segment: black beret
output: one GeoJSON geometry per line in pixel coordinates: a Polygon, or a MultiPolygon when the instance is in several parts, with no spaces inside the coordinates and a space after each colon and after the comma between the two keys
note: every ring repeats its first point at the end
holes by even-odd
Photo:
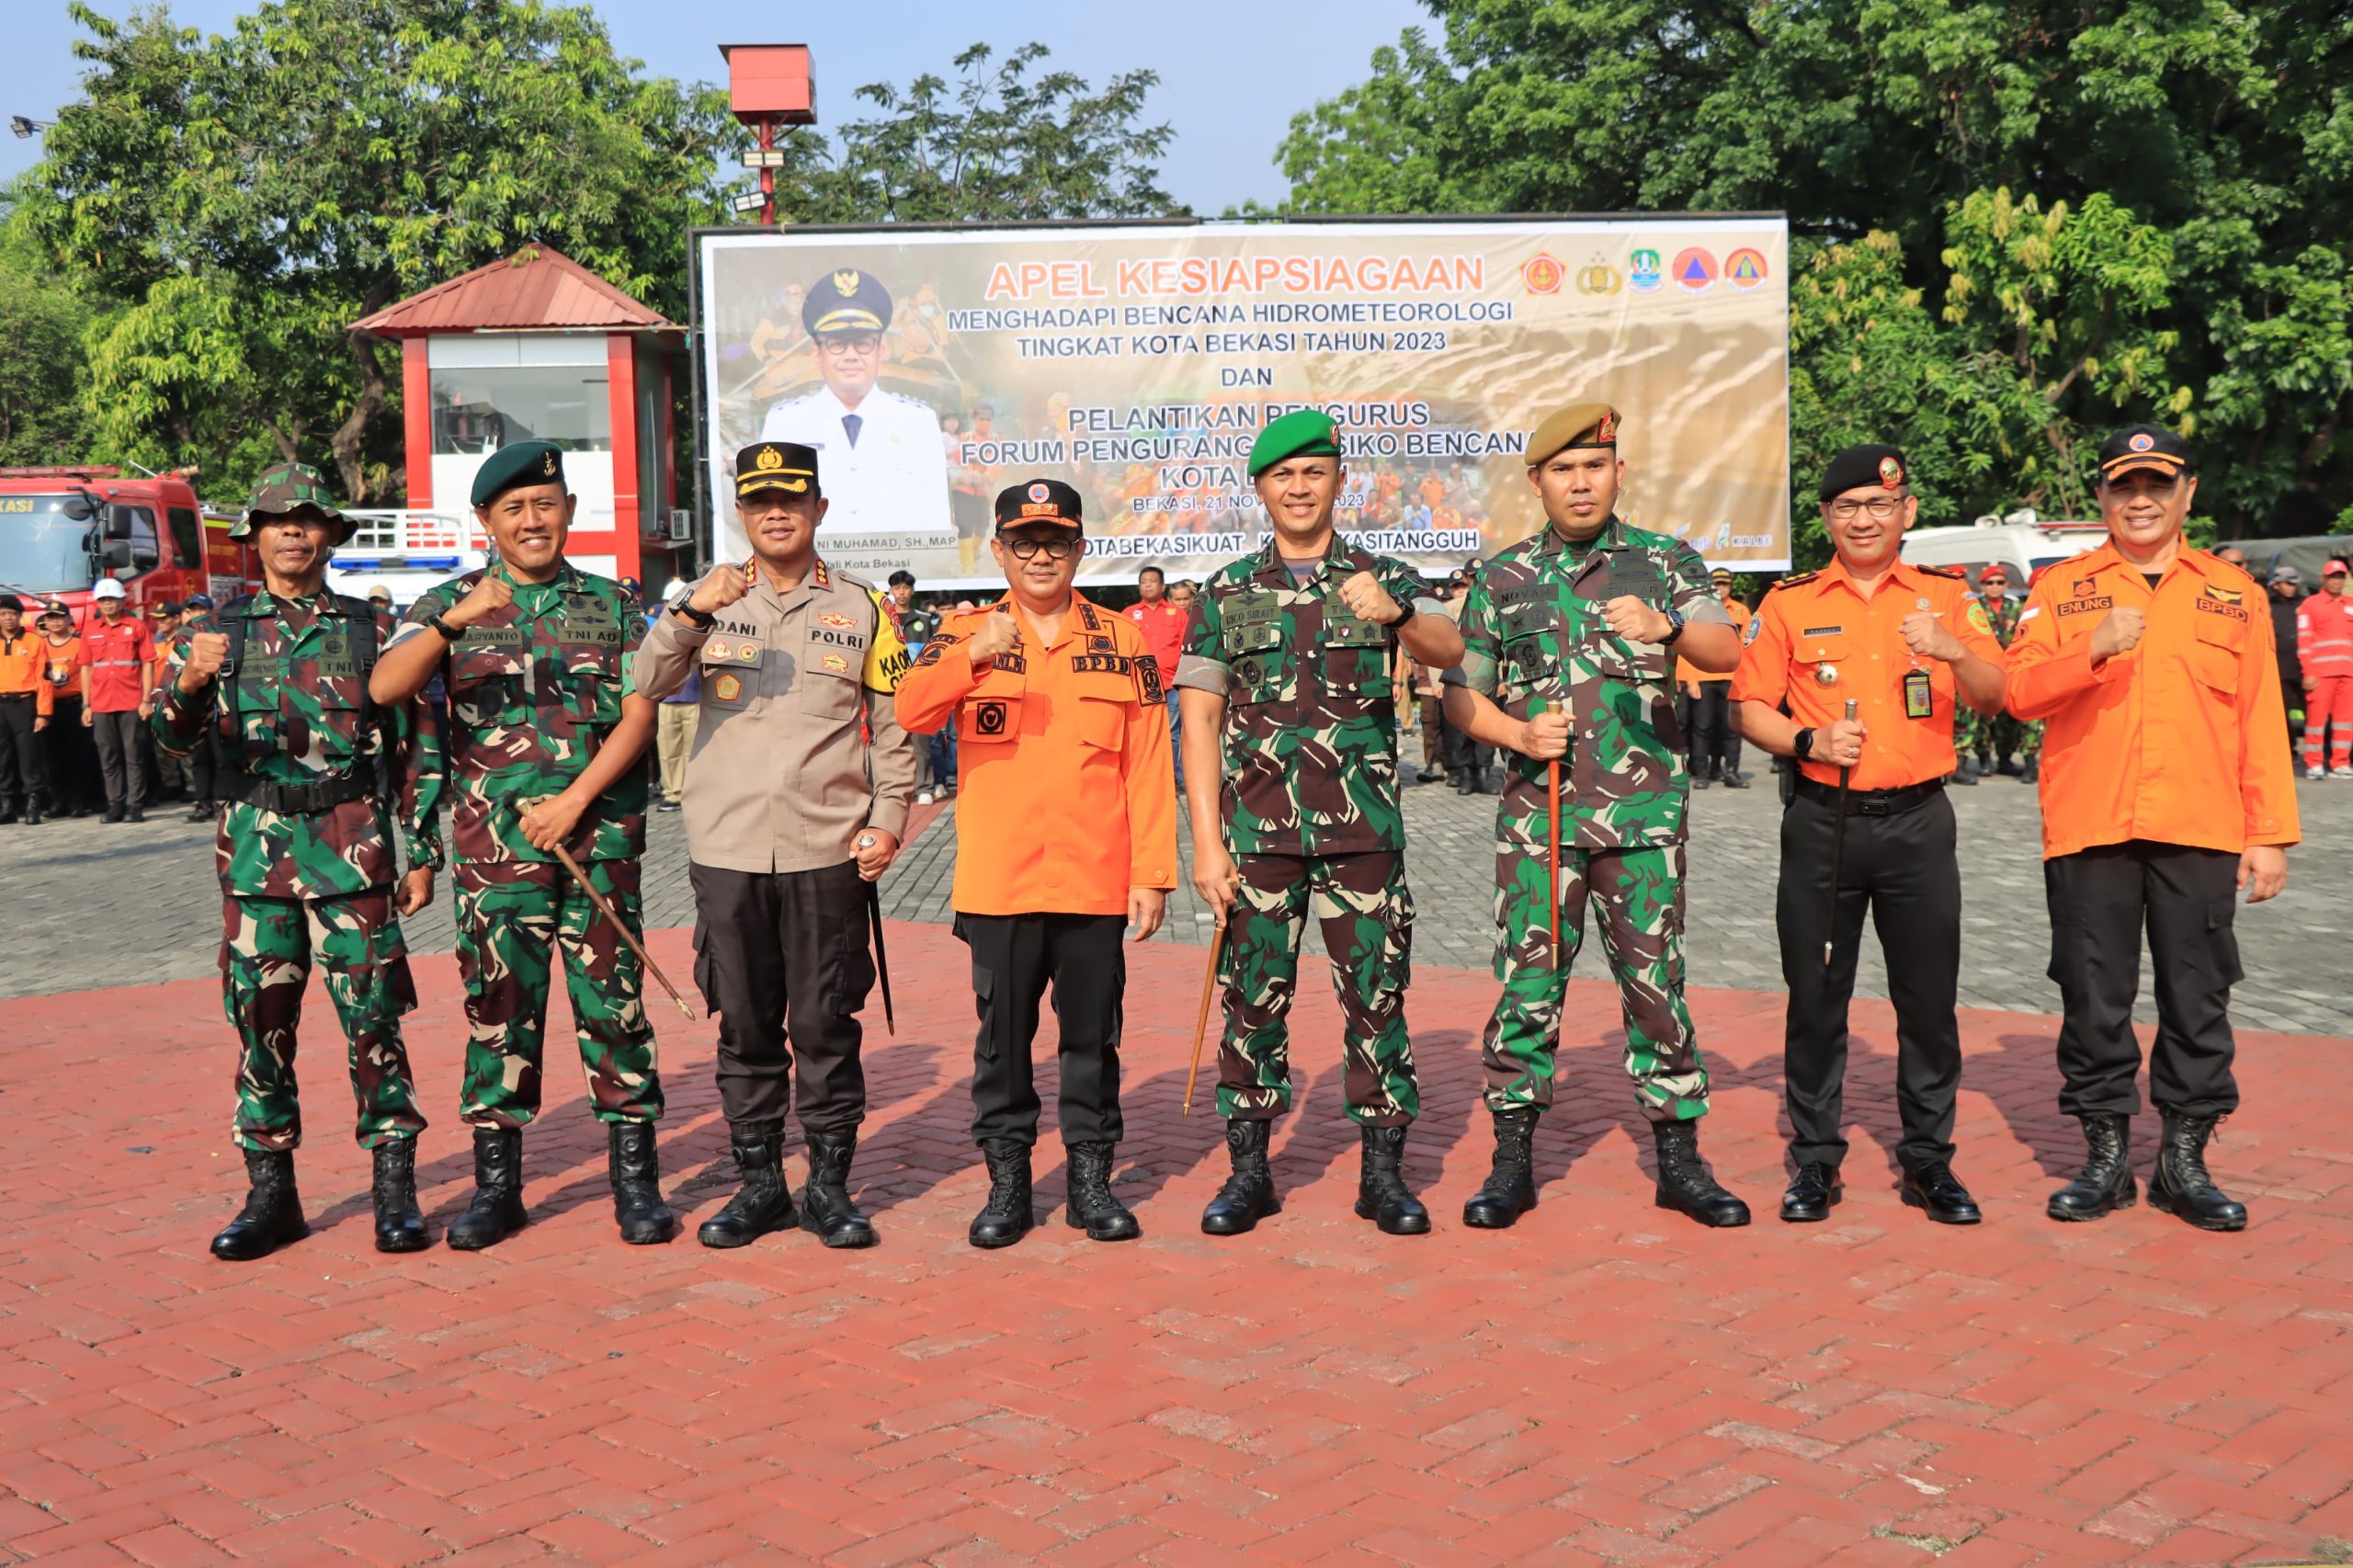
{"type": "Polygon", "coordinates": [[[552,443],[534,440],[511,443],[492,453],[476,472],[471,490],[471,505],[484,507],[512,487],[564,483],[562,450],[552,443]]]}
{"type": "Polygon", "coordinates": [[[1910,476],[1908,463],[1899,449],[1888,445],[1864,444],[1847,448],[1833,458],[1825,469],[1820,488],[1820,499],[1826,502],[1849,490],[1870,486],[1893,491],[1904,487],[1910,476]]]}
{"type": "Polygon", "coordinates": [[[2097,454],[2099,478],[2104,483],[2137,469],[2149,469],[2177,475],[2190,471],[2188,445],[2175,433],[2154,425],[2138,424],[2116,431],[2100,445],[2097,454]]]}
{"type": "Polygon", "coordinates": [[[1028,523],[1058,524],[1083,531],[1081,498],[1074,487],[1058,481],[1040,479],[1009,485],[997,495],[994,511],[998,530],[1028,523]]]}

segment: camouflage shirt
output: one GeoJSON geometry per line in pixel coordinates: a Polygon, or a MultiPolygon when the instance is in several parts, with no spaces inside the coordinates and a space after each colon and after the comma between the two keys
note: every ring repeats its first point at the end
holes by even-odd
{"type": "Polygon", "coordinates": [[[1226,697],[1221,814],[1233,854],[1335,855],[1404,848],[1398,794],[1392,676],[1397,637],[1392,629],[1356,617],[1338,596],[1339,585],[1360,571],[1370,571],[1398,604],[1437,614],[1417,574],[1401,562],[1356,550],[1337,534],[1314,576],[1297,585],[1271,540],[1258,553],[1233,562],[1210,577],[1192,606],[1175,683],[1226,697]]]}
{"type": "Polygon", "coordinates": [[[1989,623],[1998,643],[2006,650],[2015,638],[2026,604],[2025,596],[2006,593],[1998,598],[1988,597],[1981,591],[1970,596],[1985,608],[1989,623]]]}
{"type": "MultiPolygon", "coordinates": [[[[449,700],[446,776],[454,794],[453,837],[459,864],[553,861],[553,854],[533,847],[520,833],[521,801],[561,792],[583,771],[620,718],[622,699],[635,691],[630,666],[645,632],[643,614],[627,590],[611,579],[583,573],[566,562],[549,584],[513,583],[513,604],[469,627],[445,655],[440,677],[449,700]]],[[[646,770],[634,767],[585,812],[568,846],[580,860],[631,858],[642,854],[648,789],[646,770]]],[[[481,580],[479,572],[437,585],[413,604],[394,642],[417,633],[426,619],[453,608],[481,580]]]]}
{"type": "Polygon", "coordinates": [[[223,811],[216,838],[216,866],[224,892],[245,896],[324,899],[389,886],[395,879],[391,808],[373,789],[380,756],[392,757],[397,808],[410,866],[440,866],[444,855],[431,804],[441,781],[438,740],[419,704],[380,709],[366,699],[358,637],[382,643],[393,628],[389,615],[358,605],[366,619],[347,614],[329,592],[301,599],[278,599],[264,591],[192,623],[188,632],[233,634],[229,617],[242,615],[246,626],[242,667],[197,695],[182,694],[176,683],[193,644],[190,635],[175,639],[168,650],[152,727],[161,749],[178,756],[191,753],[212,726],[227,776],[220,792],[233,797],[239,775],[292,787],[354,776],[370,782],[369,793],[319,812],[279,812],[234,799],[223,811]]]}
{"type": "MultiPolygon", "coordinates": [[[[1550,527],[1490,559],[1465,596],[1460,626],[1467,649],[1463,664],[1442,677],[1491,698],[1513,719],[1530,718],[1545,705],[1565,699],[1573,722],[1570,749],[1563,766],[1563,837],[1588,850],[1682,843],[1688,782],[1673,688],[1674,648],[1623,641],[1608,632],[1601,612],[1609,599],[1629,595],[1681,614],[1688,624],[1730,624],[1729,613],[1711,590],[1707,566],[1694,548],[1670,537],[1630,528],[1613,517],[1590,542],[1571,544],[1550,527]]],[[[1499,841],[1529,847],[1545,846],[1549,834],[1547,766],[1506,751],[1506,782],[1498,811],[1499,841]]]]}

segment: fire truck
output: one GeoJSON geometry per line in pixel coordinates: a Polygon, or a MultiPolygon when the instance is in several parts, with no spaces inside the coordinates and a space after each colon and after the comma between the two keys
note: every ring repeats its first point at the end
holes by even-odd
{"type": "Polygon", "coordinates": [[[189,483],[188,472],[127,476],[117,466],[84,465],[48,467],[0,467],[0,588],[23,599],[29,618],[47,600],[63,599],[80,628],[89,615],[90,589],[104,577],[122,581],[132,615],[150,604],[207,592],[218,602],[259,586],[258,559],[246,542],[227,538],[233,517],[205,509],[189,483]]]}

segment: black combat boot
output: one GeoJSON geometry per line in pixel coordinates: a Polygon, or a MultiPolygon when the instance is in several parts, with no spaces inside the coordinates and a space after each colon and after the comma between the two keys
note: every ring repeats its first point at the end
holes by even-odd
{"type": "Polygon", "coordinates": [[[1202,1233],[1220,1236],[1251,1232],[1259,1219],[1279,1212],[1280,1205],[1272,1181],[1268,1160],[1271,1123],[1265,1119],[1236,1119],[1227,1120],[1225,1139],[1233,1174],[1203,1211],[1200,1223],[1202,1233]]]}
{"type": "Polygon", "coordinates": [[[200,799],[193,803],[190,810],[184,820],[190,823],[199,823],[214,820],[218,813],[213,801],[200,799]]]}
{"type": "Polygon", "coordinates": [[[2048,1200],[2047,1212],[2052,1219],[2065,1221],[2097,1221],[2113,1210],[2132,1207],[2137,1200],[2137,1187],[2130,1163],[2130,1117],[2114,1114],[2094,1114],[2081,1118],[2087,1148],[2087,1160],[2080,1174],[2048,1200]]]}
{"type": "Polygon", "coordinates": [[[1465,795],[1476,793],[1476,788],[1471,768],[1464,767],[1449,770],[1456,793],[1465,795]]]}
{"type": "Polygon", "coordinates": [[[266,1256],[278,1246],[308,1235],[308,1228],[296,1188],[292,1151],[241,1150],[248,1174],[249,1191],[243,1210],[210,1243],[211,1255],[224,1261],[251,1261],[266,1256]]]}
{"type": "Polygon", "coordinates": [[[1473,1228],[1503,1229],[1511,1227],[1518,1217],[1537,1206],[1538,1198],[1532,1172],[1532,1140],[1540,1111],[1534,1106],[1492,1111],[1495,1145],[1491,1170],[1484,1185],[1464,1204],[1463,1223],[1473,1228]]]}
{"type": "Polygon", "coordinates": [[[2167,1111],[2165,1115],[2160,1148],[2148,1189],[2150,1206],[2176,1216],[2202,1230],[2234,1233],[2246,1227],[2247,1212],[2244,1205],[2228,1198],[2218,1188],[2205,1167],[2204,1150],[2218,1119],[2167,1111]]]}
{"type": "Polygon", "coordinates": [[[28,791],[26,796],[23,821],[25,825],[39,825],[41,822],[40,799],[39,793],[28,791]]]}
{"type": "Polygon", "coordinates": [[[2026,784],[2034,784],[2039,781],[2040,772],[2040,763],[2039,751],[2027,754],[2019,778],[2020,782],[2026,784]]]}
{"type": "Polygon", "coordinates": [[[1068,1162],[1066,1221],[1071,1228],[1083,1229],[1091,1240],[1110,1242],[1133,1239],[1141,1235],[1141,1227],[1131,1211],[1112,1193],[1109,1181],[1115,1146],[1108,1142],[1066,1143],[1068,1162]]]}
{"type": "Polygon", "coordinates": [[[731,1135],[732,1153],[742,1181],[738,1191],[722,1210],[699,1225],[698,1239],[705,1247],[730,1248],[744,1246],[761,1236],[794,1225],[796,1214],[781,1169],[782,1143],[779,1132],[749,1137],[740,1129],[731,1135]]]}
{"type": "Polygon", "coordinates": [[[1034,1226],[1031,1182],[1031,1150],[1017,1140],[991,1139],[981,1143],[992,1184],[987,1201],[970,1227],[968,1241],[976,1247],[995,1248],[1014,1244],[1034,1226]]]}
{"type": "Polygon", "coordinates": [[[373,1167],[372,1199],[375,1214],[375,1250],[387,1253],[415,1252],[430,1246],[433,1239],[421,1213],[415,1183],[415,1142],[414,1137],[388,1139],[372,1149],[373,1167]]]}
{"type": "Polygon", "coordinates": [[[1973,786],[1979,783],[1981,768],[1978,761],[1973,756],[1964,755],[1958,759],[1957,769],[1950,781],[1956,785],[1973,786]]]}
{"type": "Polygon", "coordinates": [[[20,818],[13,796],[0,796],[0,825],[7,825],[17,824],[20,818]]]}
{"type": "Polygon", "coordinates": [[[1402,1178],[1401,1164],[1408,1128],[1400,1125],[1360,1127],[1360,1187],[1354,1211],[1360,1217],[1373,1220],[1383,1233],[1401,1235],[1427,1234],[1431,1229],[1427,1210],[1407,1188],[1402,1178]]]}
{"type": "Polygon", "coordinates": [[[1670,1119],[1653,1124],[1658,1165],[1658,1182],[1654,1200],[1657,1207],[1679,1211],[1705,1225],[1722,1228],[1745,1226],[1751,1220],[1747,1206],[1715,1182],[1699,1152],[1696,1119],[1670,1119]]]}
{"type": "Polygon", "coordinates": [[[801,1229],[819,1236],[825,1247],[858,1248],[874,1245],[879,1238],[870,1221],[853,1205],[846,1187],[858,1142],[855,1131],[807,1131],[810,1154],[810,1176],[801,1196],[801,1229]]]}
{"type": "Polygon", "coordinates": [[[448,1228],[446,1244],[458,1251],[488,1248],[526,1224],[527,1215],[520,1194],[521,1130],[477,1126],[473,1131],[476,1190],[466,1210],[448,1228]]]}
{"type": "Polygon", "coordinates": [[[1484,795],[1496,795],[1501,793],[1501,785],[1498,779],[1491,776],[1494,770],[1484,766],[1474,769],[1476,789],[1474,792],[1484,795]]]}
{"type": "Polygon", "coordinates": [[[617,1221],[622,1240],[631,1245],[664,1244],[676,1235],[679,1222],[661,1197],[654,1125],[648,1121],[624,1121],[608,1125],[608,1171],[617,1221]]]}

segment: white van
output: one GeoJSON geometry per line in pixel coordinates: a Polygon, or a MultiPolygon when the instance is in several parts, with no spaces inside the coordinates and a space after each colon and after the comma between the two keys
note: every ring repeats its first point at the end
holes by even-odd
{"type": "Polygon", "coordinates": [[[1973,588],[1982,567],[1998,562],[2008,569],[2013,592],[2022,593],[2040,569],[2100,545],[2108,535],[2101,523],[2040,519],[2029,507],[2004,517],[1982,516],[1972,526],[1914,528],[1904,537],[1901,558],[1911,564],[1961,569],[1973,588]]]}

